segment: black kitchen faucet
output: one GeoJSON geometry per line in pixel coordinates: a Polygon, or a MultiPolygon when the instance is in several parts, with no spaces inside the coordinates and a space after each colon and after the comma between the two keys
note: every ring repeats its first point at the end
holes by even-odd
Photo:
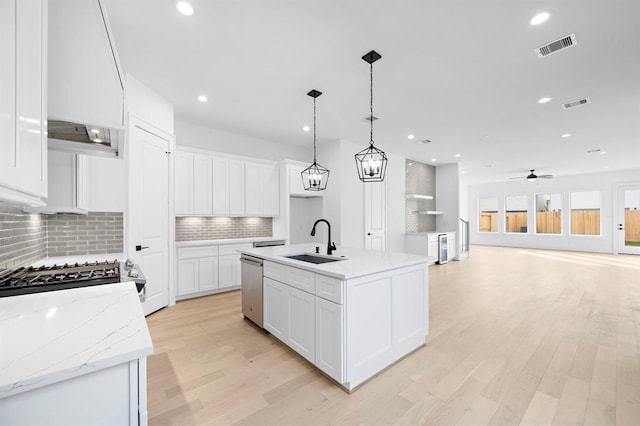
{"type": "Polygon", "coordinates": [[[327,251],[327,255],[331,255],[334,249],[335,251],[336,249],[335,243],[331,243],[331,226],[329,222],[325,219],[318,219],[314,224],[310,234],[311,236],[315,236],[316,230],[316,226],[319,222],[323,222],[327,224],[328,228],[328,238],[327,251]]]}

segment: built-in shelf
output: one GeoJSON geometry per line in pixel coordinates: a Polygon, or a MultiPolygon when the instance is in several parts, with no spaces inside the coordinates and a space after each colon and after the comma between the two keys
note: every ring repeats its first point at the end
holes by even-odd
{"type": "Polygon", "coordinates": [[[441,211],[429,210],[425,210],[423,211],[415,211],[411,212],[414,213],[424,215],[440,215],[445,213],[441,211]]]}
{"type": "Polygon", "coordinates": [[[434,197],[430,195],[414,194],[406,194],[406,199],[417,199],[432,200],[433,198],[434,197]]]}

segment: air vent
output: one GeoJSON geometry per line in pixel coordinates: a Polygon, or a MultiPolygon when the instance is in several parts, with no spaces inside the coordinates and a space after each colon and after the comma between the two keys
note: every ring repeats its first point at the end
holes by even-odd
{"type": "Polygon", "coordinates": [[[432,141],[428,139],[423,139],[425,140],[418,140],[417,143],[420,144],[427,144],[432,143],[432,141]]]}
{"type": "Polygon", "coordinates": [[[591,103],[591,99],[587,97],[587,98],[578,99],[567,103],[565,103],[562,105],[564,109],[568,109],[574,107],[591,103]]]}
{"type": "Polygon", "coordinates": [[[577,44],[576,36],[572,32],[572,34],[566,36],[542,46],[536,47],[535,51],[538,57],[541,58],[548,56],[559,51],[575,45],[577,44]]]}

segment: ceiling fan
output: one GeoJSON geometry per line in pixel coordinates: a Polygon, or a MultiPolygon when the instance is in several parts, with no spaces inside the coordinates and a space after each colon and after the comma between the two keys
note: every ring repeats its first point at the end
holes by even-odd
{"type": "Polygon", "coordinates": [[[549,179],[553,178],[553,175],[548,174],[544,175],[537,175],[534,173],[534,169],[531,169],[529,175],[521,177],[513,177],[509,179],[525,179],[528,181],[534,181],[540,178],[543,179],[549,179]]]}

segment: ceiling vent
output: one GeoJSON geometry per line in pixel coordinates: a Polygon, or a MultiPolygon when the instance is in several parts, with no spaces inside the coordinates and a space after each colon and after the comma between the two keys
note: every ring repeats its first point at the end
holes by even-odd
{"type": "Polygon", "coordinates": [[[535,51],[538,57],[541,58],[545,57],[564,49],[568,48],[577,44],[577,40],[575,34],[573,33],[551,42],[545,45],[537,47],[535,51]]]}
{"type": "Polygon", "coordinates": [[[578,99],[567,103],[565,103],[562,105],[564,109],[567,109],[582,105],[588,104],[591,103],[591,99],[587,97],[587,98],[578,99]]]}

